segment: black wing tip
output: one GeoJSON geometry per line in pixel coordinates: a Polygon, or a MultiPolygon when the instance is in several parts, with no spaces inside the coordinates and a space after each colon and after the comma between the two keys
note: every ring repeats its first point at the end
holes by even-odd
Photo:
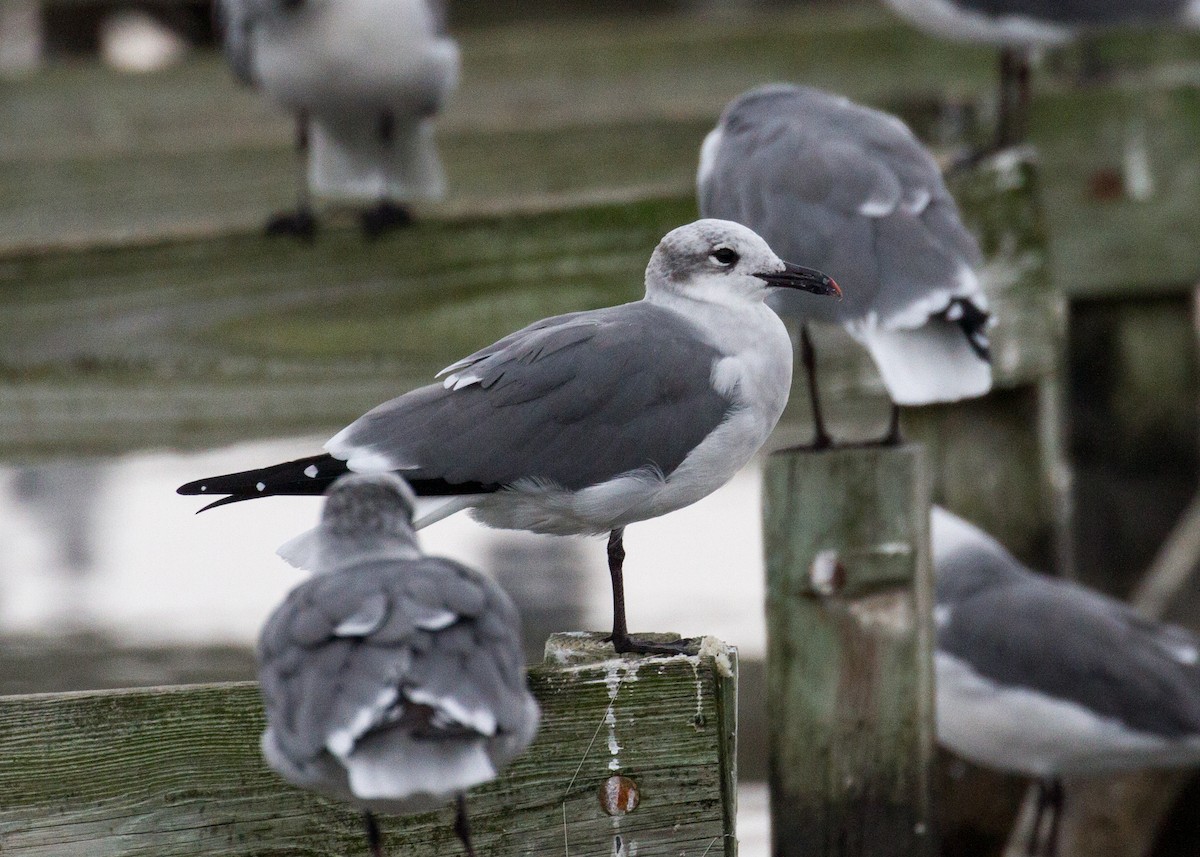
{"type": "Polygon", "coordinates": [[[982,360],[991,364],[990,341],[986,331],[991,322],[991,313],[975,304],[969,297],[955,297],[950,300],[945,309],[937,315],[945,320],[957,324],[966,338],[970,349],[982,360]]]}

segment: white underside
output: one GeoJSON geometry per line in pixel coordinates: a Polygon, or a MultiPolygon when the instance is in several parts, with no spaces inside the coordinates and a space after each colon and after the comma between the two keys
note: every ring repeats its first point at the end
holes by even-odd
{"type": "Polygon", "coordinates": [[[263,734],[261,745],[267,763],[286,780],[298,786],[314,790],[365,809],[400,814],[429,811],[441,807],[456,795],[494,778],[497,771],[488,753],[487,741],[482,738],[451,741],[415,739],[389,732],[385,740],[367,741],[343,762],[332,755],[322,755],[319,760],[302,768],[284,756],[269,730],[263,734]]]}
{"type": "Polygon", "coordinates": [[[910,330],[854,327],[849,330],[870,352],[893,402],[906,406],[955,401],[985,395],[992,387],[991,365],[974,352],[958,326],[951,322],[932,320],[923,326],[910,330]]]}
{"type": "Polygon", "coordinates": [[[269,96],[291,110],[308,112],[310,141],[309,184],[314,193],[321,197],[358,201],[388,198],[399,201],[442,197],[445,189],[444,175],[434,147],[431,118],[440,110],[457,84],[460,59],[454,40],[434,35],[426,0],[312,0],[293,13],[261,21],[254,31],[253,60],[255,81],[269,96]],[[380,118],[385,112],[394,118],[394,136],[388,144],[380,140],[380,118]]]}
{"type": "Polygon", "coordinates": [[[385,145],[377,134],[378,120],[375,116],[338,117],[331,119],[314,116],[310,121],[309,186],[314,194],[322,198],[361,201],[374,201],[385,197],[394,200],[439,199],[445,195],[445,177],[435,144],[432,120],[397,121],[392,140],[385,145]]]}
{"type": "Polygon", "coordinates": [[[1075,30],[1070,27],[1020,16],[991,16],[959,7],[948,0],[885,0],[897,13],[930,34],[947,39],[1029,49],[1067,42],[1075,36],[1075,30]]]}
{"type": "Polygon", "coordinates": [[[1002,687],[974,672],[966,662],[939,651],[935,654],[937,698],[937,727],[939,743],[959,755],[984,766],[1032,777],[1090,775],[1148,767],[1187,766],[1200,763],[1200,738],[1172,740],[1130,730],[1117,721],[1100,717],[1079,705],[1027,689],[1002,687]]]}
{"type": "Polygon", "coordinates": [[[313,0],[291,14],[262,20],[254,30],[253,54],[254,80],[272,97],[292,109],[306,109],[318,114],[347,115],[359,111],[389,108],[401,114],[428,115],[436,110],[458,83],[459,53],[454,40],[434,34],[425,0],[313,0]]]}

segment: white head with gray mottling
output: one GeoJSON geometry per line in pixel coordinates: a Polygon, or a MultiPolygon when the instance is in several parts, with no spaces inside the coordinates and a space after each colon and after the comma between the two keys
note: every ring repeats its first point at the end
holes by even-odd
{"type": "Polygon", "coordinates": [[[340,477],[330,488],[316,534],[316,560],[312,567],[317,571],[330,571],[345,567],[354,561],[374,556],[403,559],[421,556],[412,522],[416,505],[416,496],[404,480],[392,473],[351,474],[340,477]]]}
{"type": "Polygon", "coordinates": [[[833,279],[818,271],[785,262],[776,255],[762,238],[750,229],[732,221],[703,219],[671,231],[662,239],[652,255],[646,271],[646,295],[652,300],[656,294],[664,293],[704,302],[723,304],[754,302],[762,302],[773,289],[784,288],[797,289],[821,295],[841,295],[833,279]]]}

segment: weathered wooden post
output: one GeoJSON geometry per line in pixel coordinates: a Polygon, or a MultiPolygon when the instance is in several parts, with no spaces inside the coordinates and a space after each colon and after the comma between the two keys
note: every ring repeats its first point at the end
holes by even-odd
{"type": "Polygon", "coordinates": [[[763,480],[767,589],[768,661],[767,665],[773,853],[778,857],[913,857],[935,853],[930,768],[934,746],[931,603],[932,575],[928,545],[929,493],[921,446],[846,448],[827,451],[783,450],[770,457],[763,480]]]}

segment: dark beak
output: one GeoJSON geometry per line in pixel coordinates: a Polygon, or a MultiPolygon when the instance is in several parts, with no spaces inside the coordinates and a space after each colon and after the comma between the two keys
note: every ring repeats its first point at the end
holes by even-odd
{"type": "Polygon", "coordinates": [[[756,273],[755,276],[763,280],[769,285],[775,287],[797,289],[820,295],[834,295],[840,300],[842,296],[841,290],[833,279],[819,271],[785,262],[785,269],[781,272],[756,273]]]}

